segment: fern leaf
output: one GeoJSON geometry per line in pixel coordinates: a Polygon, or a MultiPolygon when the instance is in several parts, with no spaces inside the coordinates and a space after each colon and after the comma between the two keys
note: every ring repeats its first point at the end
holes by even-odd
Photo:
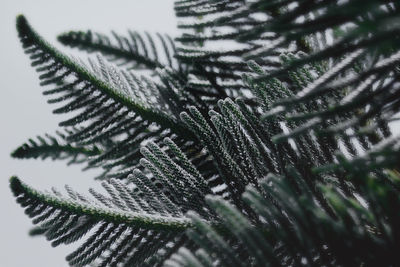
{"type": "Polygon", "coordinates": [[[61,134],[57,134],[63,139],[63,141],[57,139],[57,138],[47,134],[46,133],[45,137],[38,136],[36,141],[32,139],[29,139],[28,143],[26,143],[14,150],[11,155],[12,157],[20,159],[39,158],[43,159],[50,158],[53,160],[61,160],[69,158],[68,164],[81,163],[87,161],[89,157],[92,157],[101,154],[101,150],[95,146],[75,146],[65,141],[65,136],[61,134]]]}
{"type": "Polygon", "coordinates": [[[91,31],[84,32],[80,31],[71,31],[58,36],[58,40],[63,44],[67,46],[74,47],[90,52],[100,52],[108,57],[108,60],[114,61],[119,65],[123,65],[129,68],[138,69],[143,68],[153,70],[157,68],[164,68],[167,66],[178,69],[182,68],[173,58],[175,46],[169,41],[172,38],[166,35],[156,34],[161,43],[163,51],[163,59],[156,57],[158,54],[152,35],[146,34],[149,44],[146,44],[140,34],[136,32],[130,32],[129,37],[123,36],[113,32],[111,38],[105,35],[99,33],[95,33],[91,31]],[[153,56],[147,54],[149,49],[153,50],[153,56]]]}
{"type": "MultiPolygon", "coordinates": [[[[133,237],[137,229],[141,229],[142,234],[153,232],[176,234],[182,233],[186,228],[191,227],[190,219],[179,216],[174,216],[167,212],[168,216],[158,213],[145,213],[138,205],[132,206],[133,200],[128,191],[114,191],[109,197],[101,196],[108,201],[109,205],[81,196],[71,189],[68,190],[70,197],[40,192],[23,183],[16,177],[11,177],[10,182],[11,188],[19,203],[26,208],[25,212],[36,220],[35,222],[40,224],[39,228],[47,238],[55,245],[62,243],[69,243],[80,238],[91,229],[98,227],[98,232],[87,239],[85,243],[67,258],[70,264],[84,265],[94,261],[104,253],[106,249],[112,249],[113,244],[127,235],[133,237]]],[[[104,183],[105,188],[119,188],[114,184],[104,183]]],[[[155,245],[151,240],[147,240],[147,246],[155,245]]],[[[135,255],[139,255],[147,252],[139,250],[135,255]]],[[[141,263],[150,255],[141,258],[141,263]]]]}
{"type": "MultiPolygon", "coordinates": [[[[37,58],[32,64],[41,66],[37,71],[46,71],[41,76],[45,83],[63,82],[67,83],[65,86],[68,91],[76,93],[77,95],[74,100],[63,107],[55,110],[56,113],[66,112],[83,107],[91,102],[95,103],[98,105],[103,105],[105,99],[109,99],[115,104],[109,106],[113,107],[121,105],[138,114],[144,119],[159,123],[164,127],[180,132],[185,131],[183,127],[171,117],[153,110],[128,97],[124,92],[115,89],[115,85],[106,80],[106,78],[100,79],[95,76],[92,72],[80,65],[48,44],[32,29],[24,17],[20,16],[17,20],[17,26],[21,40],[27,52],[33,54],[32,57],[37,58]],[[77,79],[72,83],[66,81],[66,77],[72,74],[73,72],[77,79]],[[82,88],[76,87],[79,83],[84,86],[82,88]],[[93,98],[97,93],[97,97],[93,98]],[[61,70],[60,74],[57,73],[61,70]]],[[[109,72],[113,70],[106,70],[103,66],[103,71],[109,72]]],[[[66,98],[72,97],[67,94],[66,98]]]]}

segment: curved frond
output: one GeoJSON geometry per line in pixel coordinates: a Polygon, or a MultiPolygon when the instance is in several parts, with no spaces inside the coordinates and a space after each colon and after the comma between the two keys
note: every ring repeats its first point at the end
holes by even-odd
{"type": "MultiPolygon", "coordinates": [[[[143,104],[141,100],[134,97],[133,93],[127,90],[122,89],[128,87],[128,82],[121,78],[118,80],[108,80],[115,76],[108,74],[112,72],[117,75],[122,75],[115,70],[106,66],[100,60],[98,69],[103,75],[102,79],[96,76],[95,72],[91,71],[60,52],[43,40],[30,26],[23,16],[19,16],[17,20],[17,26],[21,40],[27,53],[31,54],[32,65],[37,67],[37,71],[44,72],[40,77],[42,80],[42,85],[53,84],[59,84],[64,85],[56,91],[67,93],[58,101],[64,101],[72,98],[72,101],[65,106],[54,111],[56,113],[61,113],[68,112],[90,105],[98,104],[105,108],[120,108],[124,107],[128,110],[126,112],[131,111],[140,115],[143,119],[158,123],[164,127],[179,132],[185,131],[180,124],[171,117],[161,112],[158,112],[143,104]],[[105,107],[103,106],[108,100],[113,102],[105,107]],[[117,84],[122,88],[116,89],[117,84]],[[68,80],[74,78],[72,82],[68,80]]],[[[112,111],[116,114],[116,109],[112,111]]],[[[54,100],[50,102],[59,102],[54,100]]],[[[129,90],[134,90],[134,87],[129,90]]]]}
{"type": "Polygon", "coordinates": [[[34,189],[20,181],[17,177],[11,177],[10,182],[11,188],[21,206],[25,207],[25,213],[32,218],[34,223],[39,225],[33,233],[42,232],[54,247],[62,243],[66,244],[76,241],[92,230],[92,233],[81,246],[67,257],[70,264],[82,266],[100,259],[109,250],[113,255],[110,260],[116,257],[124,257],[123,261],[127,261],[132,257],[141,257],[141,262],[134,261],[135,266],[140,266],[150,255],[143,257],[139,255],[148,252],[131,246],[133,241],[138,240],[142,247],[154,246],[159,248],[160,237],[172,239],[178,236],[187,228],[192,226],[189,219],[184,217],[177,206],[173,206],[175,210],[173,215],[162,203],[157,210],[151,209],[142,209],[146,205],[152,207],[143,198],[141,203],[137,203],[135,193],[129,189],[124,189],[122,184],[115,180],[108,183],[103,183],[103,187],[109,192],[108,196],[89,190],[95,199],[84,196],[67,187],[68,197],[63,195],[57,191],[53,193],[43,193],[34,189]],[[119,246],[119,251],[114,251],[114,245],[119,246]],[[154,239],[149,237],[160,236],[154,239]],[[130,241],[126,240],[129,236],[130,241]]]}
{"type": "Polygon", "coordinates": [[[57,132],[58,138],[57,138],[46,133],[44,137],[40,136],[37,136],[37,140],[29,139],[28,142],[19,147],[11,153],[11,156],[15,158],[22,159],[38,158],[43,159],[50,158],[53,160],[60,160],[69,159],[68,164],[81,163],[88,161],[89,157],[92,157],[101,154],[101,150],[96,146],[83,146],[73,145],[65,141],[66,136],[64,134],[57,132]]]}
{"type": "Polygon", "coordinates": [[[98,33],[90,31],[85,32],[79,31],[73,31],[62,34],[58,36],[58,40],[63,44],[67,46],[74,47],[90,52],[99,52],[107,56],[107,59],[116,63],[121,66],[122,65],[128,68],[154,70],[158,68],[170,67],[179,71],[183,68],[174,58],[175,50],[175,46],[170,36],[166,35],[157,34],[157,38],[160,44],[156,46],[154,37],[147,33],[144,36],[137,32],[130,31],[128,36],[123,36],[113,32],[111,37],[98,33]],[[159,51],[163,51],[161,56],[159,51]]]}

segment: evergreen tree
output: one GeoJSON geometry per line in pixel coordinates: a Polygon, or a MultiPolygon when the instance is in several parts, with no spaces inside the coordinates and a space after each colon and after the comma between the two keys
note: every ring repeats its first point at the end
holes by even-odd
{"type": "Polygon", "coordinates": [[[14,158],[37,158],[68,159],[69,163],[84,164],[85,168],[100,168],[104,171],[97,177],[107,193],[101,193],[91,189],[84,195],[67,186],[64,191],[40,192],[13,176],[9,182],[19,204],[36,225],[31,231],[31,235],[43,235],[55,246],[83,239],[82,244],[66,258],[70,265],[121,266],[398,266],[400,242],[400,138],[391,134],[389,123],[396,120],[400,105],[400,1],[390,0],[177,0],[174,7],[182,34],[174,40],[166,35],[133,32],[107,35],[90,31],[63,33],[57,38],[62,44],[96,54],[86,61],[76,60],[53,47],[34,30],[23,16],[17,17],[17,28],[23,47],[37,70],[49,103],[57,103],[54,113],[71,113],[71,118],[61,122],[62,132],[32,139],[11,153],[14,158]]]}

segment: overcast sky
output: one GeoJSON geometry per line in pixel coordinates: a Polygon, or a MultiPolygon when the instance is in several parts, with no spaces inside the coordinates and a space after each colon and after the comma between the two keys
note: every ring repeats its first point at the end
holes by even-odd
{"type": "Polygon", "coordinates": [[[73,246],[61,246],[57,248],[51,248],[50,243],[43,238],[32,238],[28,236],[28,231],[32,225],[29,218],[23,213],[23,209],[17,205],[8,187],[8,180],[11,175],[17,175],[26,182],[40,189],[50,188],[54,186],[60,188],[67,183],[80,192],[86,192],[92,181],[93,173],[81,172],[79,166],[66,167],[64,162],[59,162],[32,160],[12,160],[9,155],[12,150],[24,143],[27,139],[43,133],[54,133],[58,123],[62,118],[51,113],[52,107],[46,103],[46,98],[42,96],[37,76],[27,57],[23,52],[17,37],[15,26],[15,17],[19,14],[24,14],[36,30],[50,42],[67,51],[56,43],[55,38],[57,34],[69,30],[91,29],[107,33],[112,29],[123,34],[128,29],[168,33],[177,36],[176,21],[173,10],[172,0],[119,0],[115,1],[95,0],[71,0],[67,1],[41,0],[0,0],[0,87],[1,91],[0,102],[0,225],[0,266],[9,267],[39,266],[50,267],[67,266],[64,259],[67,254],[73,250],[73,246]]]}

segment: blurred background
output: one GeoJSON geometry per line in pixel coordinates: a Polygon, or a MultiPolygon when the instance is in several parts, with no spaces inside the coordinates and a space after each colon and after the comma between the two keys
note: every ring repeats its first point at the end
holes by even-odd
{"type": "Polygon", "coordinates": [[[90,29],[108,34],[112,30],[122,34],[129,29],[141,31],[168,33],[173,36],[178,35],[172,0],[122,0],[116,1],[94,0],[71,0],[67,1],[35,0],[0,0],[0,87],[1,91],[0,102],[0,267],[40,266],[49,267],[67,266],[64,258],[75,246],[61,246],[54,248],[42,237],[30,238],[27,233],[32,225],[29,218],[25,215],[22,208],[16,204],[9,188],[8,181],[10,176],[17,175],[25,182],[39,189],[62,188],[65,184],[69,184],[76,190],[84,193],[93,183],[93,178],[96,173],[90,172],[81,172],[81,165],[66,166],[66,162],[46,160],[19,160],[11,159],[10,154],[13,150],[31,138],[39,134],[54,133],[63,117],[51,114],[53,107],[46,103],[46,98],[42,96],[37,75],[31,66],[28,58],[23,52],[15,28],[15,17],[19,14],[24,14],[36,30],[52,44],[68,53],[77,53],[58,44],[56,40],[57,34],[70,30],[85,30],[90,29]]]}

